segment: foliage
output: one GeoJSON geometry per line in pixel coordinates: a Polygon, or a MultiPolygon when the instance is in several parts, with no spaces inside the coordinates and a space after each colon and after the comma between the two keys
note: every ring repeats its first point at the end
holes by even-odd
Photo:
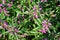
{"type": "Polygon", "coordinates": [[[0,3],[0,39],[3,40],[58,40],[60,37],[60,29],[59,31],[60,27],[60,1],[58,0],[46,0],[48,1],[44,0],[45,1],[39,0],[1,0],[0,3]],[[45,27],[47,29],[45,32],[45,27]],[[44,23],[45,24],[42,23],[43,21],[44,23]]]}

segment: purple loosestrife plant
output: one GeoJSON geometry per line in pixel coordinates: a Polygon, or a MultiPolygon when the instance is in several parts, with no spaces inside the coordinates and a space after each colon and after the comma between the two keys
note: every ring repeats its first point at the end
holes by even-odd
{"type": "Polygon", "coordinates": [[[2,4],[5,4],[6,2],[6,0],[2,0],[2,4]]]}
{"type": "Polygon", "coordinates": [[[41,2],[47,2],[47,0],[41,0],[41,2]]]}
{"type": "Polygon", "coordinates": [[[0,7],[4,5],[0,4],[0,7]]]}
{"type": "Polygon", "coordinates": [[[41,2],[44,2],[44,0],[41,0],[41,2]]]}
{"type": "MultiPolygon", "coordinates": [[[[8,12],[6,8],[7,7],[3,7],[4,14],[7,16],[11,16],[8,14],[7,15],[8,12]]],[[[6,4],[6,0],[2,0],[2,4],[6,4]]],[[[13,5],[11,4],[7,4],[8,7],[11,7],[13,5]]]]}
{"type": "Polygon", "coordinates": [[[8,7],[11,7],[13,5],[11,4],[7,4],[8,7]]]}
{"type": "Polygon", "coordinates": [[[3,8],[4,13],[7,13],[6,7],[3,8]]]}
{"type": "Polygon", "coordinates": [[[33,19],[33,17],[31,17],[30,20],[31,22],[33,19]]]}
{"type": "Polygon", "coordinates": [[[36,11],[36,6],[34,6],[33,10],[36,11]]]}
{"type": "Polygon", "coordinates": [[[0,12],[2,12],[2,9],[0,9],[0,12]]]}
{"type": "Polygon", "coordinates": [[[15,27],[14,32],[16,32],[17,34],[18,31],[15,27]]]}
{"type": "Polygon", "coordinates": [[[36,6],[34,6],[33,10],[34,10],[33,14],[35,18],[39,18],[38,17],[36,10],[36,6]]]}
{"type": "Polygon", "coordinates": [[[10,16],[11,15],[7,14],[8,12],[6,8],[6,7],[3,8],[4,13],[6,16],[10,16]]]}
{"type": "Polygon", "coordinates": [[[8,26],[8,22],[5,21],[4,24],[4,26],[8,26]]]}
{"type": "Polygon", "coordinates": [[[18,24],[20,24],[20,21],[18,21],[18,24]]]}
{"type": "MultiPolygon", "coordinates": [[[[2,12],[2,8],[0,8],[0,12],[2,12]]],[[[4,5],[0,4],[0,7],[4,5]]]]}
{"type": "Polygon", "coordinates": [[[38,30],[41,32],[45,34],[46,32],[45,28],[40,29],[42,30],[38,30]]]}
{"type": "Polygon", "coordinates": [[[19,19],[20,18],[20,14],[19,13],[17,18],[19,19]]]}
{"type": "Polygon", "coordinates": [[[35,18],[38,18],[37,12],[35,12],[33,13],[35,18]]]}
{"type": "Polygon", "coordinates": [[[43,20],[42,23],[43,28],[40,30],[39,31],[43,33],[46,33],[49,28],[51,25],[51,23],[47,20],[43,20]]]}
{"type": "Polygon", "coordinates": [[[39,9],[40,13],[42,10],[42,6],[39,4],[38,3],[39,9]]]}
{"type": "Polygon", "coordinates": [[[39,8],[40,13],[42,10],[42,8],[39,8]]]}

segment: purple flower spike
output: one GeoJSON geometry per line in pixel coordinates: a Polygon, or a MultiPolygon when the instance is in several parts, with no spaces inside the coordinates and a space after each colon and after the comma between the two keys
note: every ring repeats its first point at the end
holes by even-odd
{"type": "Polygon", "coordinates": [[[8,26],[8,22],[5,21],[4,24],[4,26],[8,26]]]}
{"type": "Polygon", "coordinates": [[[44,28],[38,31],[40,31],[41,32],[45,34],[46,34],[46,30],[44,28]]]}
{"type": "Polygon", "coordinates": [[[18,20],[20,18],[20,14],[18,14],[18,20]]]}
{"type": "Polygon", "coordinates": [[[44,0],[41,0],[41,2],[44,2],[44,0]]]}
{"type": "Polygon", "coordinates": [[[5,4],[6,2],[6,0],[2,0],[2,4],[5,4]]]}
{"type": "Polygon", "coordinates": [[[18,30],[16,29],[13,30],[16,32],[18,32],[18,30]]]}
{"type": "Polygon", "coordinates": [[[60,5],[60,4],[58,5],[59,7],[60,5]]]}
{"type": "Polygon", "coordinates": [[[42,23],[43,28],[40,30],[40,32],[45,33],[46,33],[51,25],[51,23],[47,20],[43,20],[42,23]]]}
{"type": "Polygon", "coordinates": [[[11,8],[12,4],[7,4],[9,8],[10,6],[11,8]]]}
{"type": "Polygon", "coordinates": [[[0,4],[1,7],[3,5],[1,4],[0,4]]]}
{"type": "Polygon", "coordinates": [[[31,22],[33,19],[33,17],[31,17],[30,20],[31,22]]]}
{"type": "Polygon", "coordinates": [[[42,8],[39,8],[40,11],[42,11],[42,8]]]}
{"type": "Polygon", "coordinates": [[[47,0],[41,0],[41,2],[47,2],[47,0]]]}
{"type": "Polygon", "coordinates": [[[6,12],[7,14],[8,10],[7,12],[6,7],[3,8],[5,14],[6,12]]]}
{"type": "Polygon", "coordinates": [[[36,6],[34,6],[33,10],[36,11],[36,6]]]}
{"type": "Polygon", "coordinates": [[[20,24],[20,21],[18,21],[18,24],[20,24]]]}
{"type": "Polygon", "coordinates": [[[2,9],[0,9],[0,12],[2,12],[2,9]]]}
{"type": "Polygon", "coordinates": [[[33,13],[35,18],[38,18],[37,12],[35,12],[33,13]]]}

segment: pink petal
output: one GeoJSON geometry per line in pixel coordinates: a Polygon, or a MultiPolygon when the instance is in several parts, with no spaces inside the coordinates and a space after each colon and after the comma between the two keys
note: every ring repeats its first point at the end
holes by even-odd
{"type": "Polygon", "coordinates": [[[11,8],[12,4],[7,4],[9,8],[10,6],[11,8]]]}

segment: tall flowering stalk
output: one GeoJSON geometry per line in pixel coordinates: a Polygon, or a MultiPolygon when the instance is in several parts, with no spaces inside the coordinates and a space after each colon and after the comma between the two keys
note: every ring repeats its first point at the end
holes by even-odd
{"type": "Polygon", "coordinates": [[[2,4],[5,4],[6,2],[6,0],[2,0],[2,4]]]}
{"type": "MultiPolygon", "coordinates": [[[[6,16],[10,16],[10,15],[6,13],[8,12],[5,6],[3,8],[4,13],[6,16]]],[[[1,5],[0,3],[0,6],[3,6],[2,4],[5,4],[6,4],[6,0],[2,0],[2,3],[1,5]]],[[[7,6],[10,7],[13,5],[11,4],[7,4],[7,6]]],[[[0,8],[0,13],[2,11],[0,8]]]]}
{"type": "Polygon", "coordinates": [[[46,33],[49,28],[51,25],[51,23],[47,20],[43,20],[42,23],[43,28],[40,30],[39,31],[43,33],[46,33]]]}
{"type": "Polygon", "coordinates": [[[0,12],[2,12],[2,8],[1,7],[4,5],[0,4],[0,8],[0,12]]]}
{"type": "Polygon", "coordinates": [[[2,12],[2,9],[0,7],[0,12],[2,12]]]}
{"type": "Polygon", "coordinates": [[[39,18],[38,17],[36,10],[36,6],[34,6],[33,10],[34,10],[33,14],[35,18],[39,18]]]}
{"type": "Polygon", "coordinates": [[[44,0],[41,0],[41,2],[44,2],[44,0]]]}
{"type": "Polygon", "coordinates": [[[6,8],[6,7],[3,8],[4,13],[6,16],[10,16],[11,15],[7,14],[8,12],[6,8]]]}
{"type": "Polygon", "coordinates": [[[11,4],[7,4],[8,7],[11,7],[13,5],[11,4]]]}
{"type": "Polygon", "coordinates": [[[2,5],[3,4],[0,4],[0,8],[2,5]]]}
{"type": "Polygon", "coordinates": [[[41,0],[41,2],[47,2],[47,0],[41,0]]]}

